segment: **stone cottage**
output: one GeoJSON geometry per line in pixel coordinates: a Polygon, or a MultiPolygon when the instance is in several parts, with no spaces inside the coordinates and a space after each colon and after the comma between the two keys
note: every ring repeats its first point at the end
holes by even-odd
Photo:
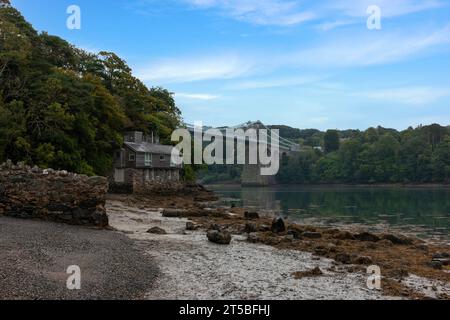
{"type": "Polygon", "coordinates": [[[156,187],[175,185],[179,183],[181,179],[181,172],[182,166],[176,165],[171,161],[171,156],[174,146],[164,145],[160,144],[159,136],[153,132],[148,135],[138,131],[127,132],[124,136],[124,143],[121,149],[116,151],[114,158],[114,172],[112,178],[112,183],[116,188],[122,186],[132,192],[141,192],[150,191],[156,187]]]}

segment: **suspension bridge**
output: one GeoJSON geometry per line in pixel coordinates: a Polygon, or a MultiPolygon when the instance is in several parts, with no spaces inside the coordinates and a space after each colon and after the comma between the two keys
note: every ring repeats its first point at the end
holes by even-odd
{"type": "MultiPolygon", "coordinates": [[[[215,136],[207,131],[213,129],[219,130],[225,139],[237,139],[238,141],[244,139],[247,147],[251,143],[258,143],[258,140],[246,135],[243,137],[237,137],[234,133],[235,131],[240,129],[244,131],[251,129],[259,130],[263,129],[267,130],[268,136],[270,142],[270,138],[278,138],[280,154],[285,155],[301,151],[300,145],[280,136],[262,123],[261,121],[251,121],[230,127],[211,127],[207,126],[197,127],[194,124],[184,123],[184,127],[193,135],[196,130],[202,132],[203,138],[210,138],[215,136]],[[233,135],[229,134],[233,131],[233,135]]],[[[245,164],[242,171],[241,180],[242,185],[247,186],[266,186],[275,183],[275,176],[265,176],[261,175],[261,164],[245,164]]]]}

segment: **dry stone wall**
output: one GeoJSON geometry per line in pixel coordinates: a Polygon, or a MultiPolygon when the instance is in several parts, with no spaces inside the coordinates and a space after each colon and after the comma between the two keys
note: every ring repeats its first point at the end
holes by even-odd
{"type": "Polygon", "coordinates": [[[37,167],[32,168],[21,163],[14,165],[10,160],[0,166],[0,215],[28,219],[39,219],[77,225],[92,226],[104,228],[108,226],[108,218],[105,208],[106,195],[108,188],[108,180],[103,177],[92,177],[48,169],[43,170],[37,167]]]}

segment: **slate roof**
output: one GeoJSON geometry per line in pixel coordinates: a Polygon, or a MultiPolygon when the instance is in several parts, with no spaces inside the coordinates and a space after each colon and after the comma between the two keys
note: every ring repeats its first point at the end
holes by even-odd
{"type": "Polygon", "coordinates": [[[125,142],[125,145],[131,149],[132,150],[138,153],[149,153],[158,154],[171,155],[172,151],[174,147],[172,146],[155,144],[147,143],[148,142],[139,143],[125,142]]]}

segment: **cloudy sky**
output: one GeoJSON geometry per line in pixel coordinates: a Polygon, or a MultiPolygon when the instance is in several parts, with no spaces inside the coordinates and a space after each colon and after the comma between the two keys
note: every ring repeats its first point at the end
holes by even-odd
{"type": "Polygon", "coordinates": [[[37,29],[58,35],[89,51],[107,50],[116,52],[129,63],[135,74],[149,86],[163,86],[176,93],[176,99],[187,122],[201,121],[212,126],[233,125],[250,120],[260,120],[268,124],[284,124],[302,128],[365,128],[378,125],[403,129],[411,125],[437,123],[450,125],[450,0],[159,0],[70,0],[11,0],[14,4],[37,29]],[[67,7],[74,4],[81,8],[81,30],[70,30],[66,28],[67,7]],[[376,4],[381,10],[381,30],[367,29],[368,8],[376,4]]]}

